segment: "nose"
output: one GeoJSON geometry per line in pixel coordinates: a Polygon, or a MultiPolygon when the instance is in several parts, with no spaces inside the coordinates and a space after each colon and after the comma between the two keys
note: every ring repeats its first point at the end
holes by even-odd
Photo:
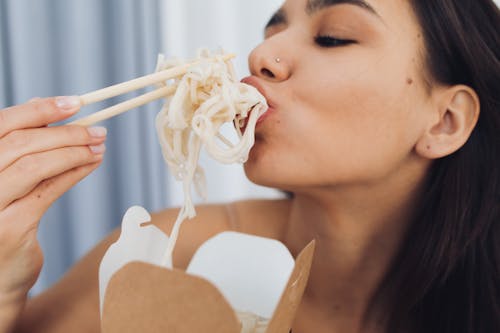
{"type": "Polygon", "coordinates": [[[287,49],[284,43],[285,41],[277,35],[275,35],[265,40],[252,51],[249,56],[249,65],[251,74],[270,81],[274,81],[278,82],[286,80],[290,77],[292,61],[290,54],[286,52],[287,49]]]}

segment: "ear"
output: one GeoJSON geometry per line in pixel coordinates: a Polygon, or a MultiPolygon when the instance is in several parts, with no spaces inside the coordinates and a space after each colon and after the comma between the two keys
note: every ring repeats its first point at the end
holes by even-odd
{"type": "Polygon", "coordinates": [[[420,156],[431,159],[437,159],[452,154],[463,146],[470,136],[477,123],[480,111],[480,102],[478,97],[474,90],[467,86],[461,85],[455,85],[435,92],[436,95],[434,99],[435,116],[416,144],[416,151],[420,156]]]}

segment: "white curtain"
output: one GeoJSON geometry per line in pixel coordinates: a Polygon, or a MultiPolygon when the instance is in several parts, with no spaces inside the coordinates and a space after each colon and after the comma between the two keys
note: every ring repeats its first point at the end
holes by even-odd
{"type": "MultiPolygon", "coordinates": [[[[273,11],[277,9],[282,0],[18,0],[0,0],[0,108],[24,102],[33,97],[80,94],[147,74],[154,70],[157,53],[162,52],[169,56],[192,58],[199,47],[220,48],[238,54],[235,63],[240,77],[247,76],[247,57],[250,50],[262,40],[263,27],[273,11]]],[[[168,173],[162,159],[154,127],[154,117],[161,107],[160,103],[153,103],[145,107],[106,121],[103,125],[108,127],[107,155],[101,168],[66,194],[51,207],[41,222],[39,237],[45,256],[45,264],[32,294],[39,293],[59,279],[66,270],[121,222],[121,217],[127,208],[137,204],[153,211],[182,204],[182,189],[168,173]]],[[[201,163],[205,168],[208,181],[208,202],[230,201],[253,197],[278,197],[280,193],[253,185],[245,178],[240,165],[225,166],[214,162],[203,155],[201,163]]],[[[80,116],[138,94],[134,93],[84,108],[80,116]]]]}
{"type": "MultiPolygon", "coordinates": [[[[21,103],[35,96],[77,95],[150,73],[155,67],[156,55],[160,50],[159,0],[0,0],[0,108],[21,103]]],[[[67,193],[52,206],[42,219],[38,235],[45,255],[45,263],[40,277],[32,292],[37,293],[54,283],[76,261],[119,224],[123,214],[130,205],[139,204],[152,211],[168,206],[166,183],[167,176],[154,129],[154,118],[160,107],[160,103],[152,104],[107,121],[103,125],[108,128],[107,155],[101,167],[93,174],[67,193]]],[[[79,116],[93,112],[137,94],[137,92],[83,108],[79,116]]]]}
{"type": "MultiPolygon", "coordinates": [[[[242,78],[248,75],[247,57],[251,50],[262,41],[265,24],[282,3],[282,0],[161,0],[163,43],[164,53],[168,56],[175,56],[185,58],[193,57],[201,46],[211,49],[221,48],[237,55],[234,61],[238,75],[242,78]]],[[[223,202],[247,198],[272,198],[282,196],[277,191],[257,186],[249,182],[244,175],[241,165],[222,165],[212,160],[202,153],[200,164],[204,167],[207,177],[209,202],[223,202]]],[[[182,204],[182,190],[180,184],[169,180],[168,187],[170,203],[177,205],[182,204]]],[[[227,128],[226,136],[232,134],[231,128],[227,128]]],[[[200,202],[199,198],[195,201],[200,202]]]]}

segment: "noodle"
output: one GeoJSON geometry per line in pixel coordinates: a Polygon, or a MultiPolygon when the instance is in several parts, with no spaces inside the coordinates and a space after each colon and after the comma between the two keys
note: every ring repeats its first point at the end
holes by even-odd
{"type": "MultiPolygon", "coordinates": [[[[198,55],[200,63],[193,65],[183,77],[173,80],[177,87],[175,94],[168,100],[156,118],[156,128],[164,159],[175,178],[183,183],[184,202],[173,227],[162,264],[172,268],[172,255],[178,235],[180,226],[185,219],[197,216],[191,197],[191,185],[194,184],[196,191],[201,197],[206,198],[206,181],[203,169],[199,166],[198,161],[202,145],[210,156],[221,163],[243,163],[247,160],[249,152],[254,143],[254,133],[257,120],[267,108],[266,99],[253,87],[238,81],[231,63],[222,59],[223,53],[212,54],[207,50],[201,50],[198,55]],[[220,134],[221,126],[227,122],[233,122],[240,141],[234,144],[220,134]],[[244,134],[240,129],[246,124],[244,134]],[[220,143],[224,144],[226,148],[221,148],[220,143]]],[[[160,54],[156,71],[163,70],[184,63],[179,60],[166,60],[160,54]]],[[[161,85],[171,84],[167,82],[161,85]]]]}
{"type": "Polygon", "coordinates": [[[264,318],[249,312],[237,311],[236,313],[239,320],[242,326],[240,333],[265,333],[269,324],[269,319],[264,318]]]}

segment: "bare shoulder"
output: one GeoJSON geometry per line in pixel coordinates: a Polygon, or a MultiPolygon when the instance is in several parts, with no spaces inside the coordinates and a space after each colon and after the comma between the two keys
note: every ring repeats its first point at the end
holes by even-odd
{"type": "MultiPolygon", "coordinates": [[[[200,205],[196,207],[197,216],[192,219],[184,221],[181,227],[174,254],[174,266],[180,269],[186,269],[192,257],[201,244],[210,238],[223,231],[236,231],[274,238],[279,238],[288,214],[288,200],[246,200],[223,204],[200,205]]],[[[178,213],[178,209],[168,209],[152,215],[152,222],[169,236],[178,213]]]]}

